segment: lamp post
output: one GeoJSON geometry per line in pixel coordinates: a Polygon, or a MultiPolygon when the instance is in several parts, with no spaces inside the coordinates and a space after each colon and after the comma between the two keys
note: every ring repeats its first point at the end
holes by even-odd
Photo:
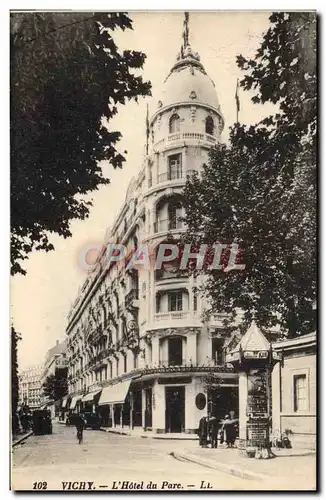
{"type": "Polygon", "coordinates": [[[269,434],[271,411],[271,374],[273,365],[281,359],[280,354],[272,350],[272,346],[257,326],[254,320],[250,327],[234,350],[226,355],[226,362],[232,364],[239,373],[239,444],[238,448],[241,455],[258,458],[271,458],[275,457],[270,448],[270,439],[269,434]]]}

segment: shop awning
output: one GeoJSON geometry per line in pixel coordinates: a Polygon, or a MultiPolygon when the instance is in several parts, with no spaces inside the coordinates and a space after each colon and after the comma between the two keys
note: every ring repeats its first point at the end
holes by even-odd
{"type": "Polygon", "coordinates": [[[61,406],[62,408],[66,408],[68,399],[68,395],[66,398],[65,396],[62,400],[61,406]]]}
{"type": "Polygon", "coordinates": [[[70,409],[75,409],[77,402],[82,399],[82,395],[77,395],[79,396],[74,396],[71,401],[70,405],[70,409]]]}
{"type": "Polygon", "coordinates": [[[103,405],[114,404],[120,404],[124,403],[126,397],[130,386],[131,380],[128,380],[121,382],[112,386],[104,387],[101,394],[99,402],[99,406],[103,405]]]}
{"type": "Polygon", "coordinates": [[[81,401],[84,402],[86,402],[93,401],[94,397],[100,393],[102,389],[95,391],[89,393],[83,397],[81,401]]]}

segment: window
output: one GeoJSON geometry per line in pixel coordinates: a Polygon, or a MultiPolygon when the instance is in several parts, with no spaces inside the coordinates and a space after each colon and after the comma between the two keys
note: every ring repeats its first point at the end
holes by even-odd
{"type": "Polygon", "coordinates": [[[180,119],[179,115],[175,114],[174,113],[170,119],[169,126],[169,133],[175,133],[180,131],[180,119]]]}
{"type": "Polygon", "coordinates": [[[119,359],[116,359],[116,376],[120,375],[119,374],[119,359]]]}
{"type": "Polygon", "coordinates": [[[178,229],[182,226],[182,222],[180,219],[182,216],[182,204],[179,200],[179,202],[172,203],[168,205],[169,228],[170,229],[178,229]]]}
{"type": "Polygon", "coordinates": [[[160,311],[160,301],[161,297],[159,293],[157,294],[156,295],[156,313],[159,313],[160,311]]]}
{"type": "Polygon", "coordinates": [[[134,353],[133,358],[133,367],[134,369],[138,368],[138,357],[137,353],[134,353]]]}
{"type": "Polygon", "coordinates": [[[175,154],[177,155],[173,155],[169,156],[168,161],[169,161],[168,168],[168,180],[173,180],[181,178],[182,174],[181,167],[181,154],[175,154]]]}
{"type": "Polygon", "coordinates": [[[128,372],[127,371],[127,356],[125,355],[123,356],[124,360],[124,373],[128,372]]]}
{"type": "Polygon", "coordinates": [[[308,395],[307,376],[303,374],[304,375],[295,375],[293,381],[294,379],[294,412],[308,410],[308,395]]]}
{"type": "Polygon", "coordinates": [[[182,291],[177,291],[179,292],[170,292],[168,295],[168,310],[171,311],[182,311],[182,291]]]}
{"type": "Polygon", "coordinates": [[[182,337],[176,337],[168,339],[168,361],[169,365],[175,365],[179,366],[182,365],[182,356],[183,352],[182,345],[182,337]]]}
{"type": "Polygon", "coordinates": [[[209,115],[206,119],[205,124],[205,131],[207,134],[214,135],[214,122],[212,117],[210,116],[209,115]]]}
{"type": "Polygon", "coordinates": [[[224,342],[223,339],[219,338],[212,338],[212,358],[214,362],[215,365],[219,365],[223,363],[223,346],[224,342]]]}

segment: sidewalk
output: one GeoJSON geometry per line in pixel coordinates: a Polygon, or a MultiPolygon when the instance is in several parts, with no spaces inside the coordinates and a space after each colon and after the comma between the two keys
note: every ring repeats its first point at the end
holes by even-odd
{"type": "Polygon", "coordinates": [[[105,432],[122,435],[133,437],[137,437],[153,439],[164,440],[170,440],[193,441],[197,441],[199,437],[195,434],[183,434],[177,433],[157,434],[150,431],[145,432],[142,428],[138,428],[130,430],[128,427],[123,428],[117,427],[113,428],[109,427],[101,427],[100,430],[105,432]]]}
{"type": "Polygon", "coordinates": [[[213,469],[246,479],[256,481],[273,486],[277,489],[281,489],[284,485],[289,486],[285,489],[303,489],[314,490],[316,481],[316,456],[315,452],[301,449],[279,450],[272,449],[276,456],[274,459],[260,460],[240,456],[237,449],[229,449],[221,447],[216,449],[203,448],[191,446],[179,451],[174,451],[170,454],[175,458],[179,460],[192,462],[213,469]]]}

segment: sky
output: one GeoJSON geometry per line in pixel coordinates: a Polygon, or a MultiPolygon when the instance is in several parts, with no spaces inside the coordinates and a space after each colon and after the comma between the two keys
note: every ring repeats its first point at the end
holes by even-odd
{"type": "MultiPolygon", "coordinates": [[[[64,340],[68,313],[86,276],[85,271],[78,265],[81,249],[88,244],[101,244],[107,228],[111,226],[124,201],[127,188],[131,178],[138,173],[142,165],[145,139],[146,104],[156,103],[155,95],[159,94],[162,84],[175,60],[182,42],[184,12],[137,11],[129,13],[133,23],[133,31],[115,33],[114,38],[120,49],[142,50],[147,56],[142,74],[144,79],[151,81],[153,98],[140,99],[139,103],[131,102],[124,106],[120,106],[118,114],[111,123],[111,130],[118,130],[123,134],[118,149],[128,151],[123,169],[116,171],[107,163],[103,167],[111,182],[89,196],[93,201],[90,217],[85,221],[74,221],[71,225],[72,237],[66,240],[57,236],[50,238],[56,249],[48,253],[35,251],[25,263],[26,276],[14,276],[11,281],[11,314],[15,327],[22,335],[18,350],[19,369],[43,362],[47,350],[59,340],[64,340]]],[[[243,74],[236,64],[236,55],[253,56],[269,24],[268,19],[269,13],[265,11],[196,12],[190,13],[189,30],[189,40],[193,50],[199,53],[206,71],[215,83],[225,123],[222,141],[227,141],[229,128],[236,121],[235,91],[237,78],[241,78],[243,74]]],[[[250,99],[252,94],[240,90],[240,108],[239,121],[247,124],[255,123],[273,110],[272,106],[253,104],[250,99]]]]}

